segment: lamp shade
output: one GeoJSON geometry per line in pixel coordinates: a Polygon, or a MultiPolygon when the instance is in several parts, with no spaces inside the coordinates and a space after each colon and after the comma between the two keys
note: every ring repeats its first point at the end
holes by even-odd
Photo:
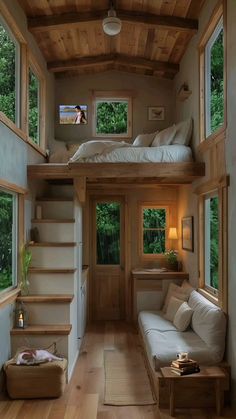
{"type": "Polygon", "coordinates": [[[108,17],[104,18],[103,20],[102,27],[103,25],[103,30],[106,34],[110,36],[114,36],[120,33],[122,24],[120,19],[118,17],[117,19],[116,13],[114,9],[110,9],[108,12],[108,17]]]}
{"type": "Polygon", "coordinates": [[[168,239],[175,240],[173,239],[178,239],[177,228],[175,227],[170,227],[169,230],[168,235],[168,239]]]}

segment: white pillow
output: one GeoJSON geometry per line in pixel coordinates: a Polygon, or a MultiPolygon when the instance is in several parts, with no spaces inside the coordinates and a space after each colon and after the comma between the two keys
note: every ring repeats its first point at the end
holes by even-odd
{"type": "Polygon", "coordinates": [[[172,144],[176,144],[188,146],[192,135],[192,126],[193,128],[192,118],[190,118],[186,120],[178,123],[178,124],[175,125],[176,129],[176,133],[174,138],[172,142],[172,144]]]}
{"type": "Polygon", "coordinates": [[[174,297],[171,297],[167,307],[167,310],[165,314],[164,315],[165,319],[169,320],[169,321],[173,322],[175,316],[179,308],[183,303],[183,301],[178,299],[174,297]]]}
{"type": "Polygon", "coordinates": [[[174,317],[173,323],[179,331],[183,331],[182,332],[186,330],[190,324],[193,313],[193,311],[186,302],[183,302],[177,311],[174,317]]]}
{"type": "Polygon", "coordinates": [[[151,145],[151,147],[154,147],[166,145],[170,145],[172,142],[175,136],[176,132],[176,126],[174,125],[172,126],[167,128],[163,130],[156,134],[153,141],[151,145]]]}
{"type": "Polygon", "coordinates": [[[151,146],[151,142],[152,143],[155,136],[158,132],[157,130],[157,132],[146,134],[139,134],[135,139],[133,143],[133,146],[138,147],[147,147],[151,146]]]}
{"type": "Polygon", "coordinates": [[[162,310],[164,314],[167,310],[168,305],[171,298],[172,297],[174,297],[180,300],[182,300],[182,302],[187,301],[188,301],[189,296],[190,292],[189,289],[185,289],[173,283],[170,283],[168,289],[165,299],[164,304],[162,310]]]}

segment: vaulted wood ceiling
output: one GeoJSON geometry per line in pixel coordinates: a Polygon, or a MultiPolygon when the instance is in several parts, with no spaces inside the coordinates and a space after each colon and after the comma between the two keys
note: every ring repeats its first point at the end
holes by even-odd
{"type": "Polygon", "coordinates": [[[178,71],[180,61],[192,36],[196,33],[198,26],[198,17],[204,0],[118,0],[114,2],[117,15],[122,21],[122,29],[119,35],[111,37],[103,33],[102,20],[106,17],[110,4],[110,0],[18,0],[28,19],[28,28],[33,34],[48,64],[48,69],[57,75],[93,73],[112,69],[167,78],[173,78],[178,71]]]}

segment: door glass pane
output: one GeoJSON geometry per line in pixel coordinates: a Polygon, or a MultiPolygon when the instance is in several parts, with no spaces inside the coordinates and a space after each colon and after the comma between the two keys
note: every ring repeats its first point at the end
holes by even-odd
{"type": "Polygon", "coordinates": [[[97,264],[102,265],[120,265],[120,204],[115,202],[110,202],[108,203],[97,203],[96,208],[96,220],[97,242],[97,264]]]}

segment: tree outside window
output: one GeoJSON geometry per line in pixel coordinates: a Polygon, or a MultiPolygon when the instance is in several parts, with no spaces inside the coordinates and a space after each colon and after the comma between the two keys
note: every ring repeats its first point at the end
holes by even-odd
{"type": "Polygon", "coordinates": [[[40,84],[39,80],[32,70],[33,69],[29,68],[29,136],[34,143],[39,144],[40,127],[39,120],[39,105],[40,107],[39,100],[40,84]]]}
{"type": "Polygon", "coordinates": [[[142,252],[144,255],[157,254],[161,254],[165,253],[166,247],[166,234],[167,216],[165,208],[149,207],[143,207],[142,210],[142,252]]]}

